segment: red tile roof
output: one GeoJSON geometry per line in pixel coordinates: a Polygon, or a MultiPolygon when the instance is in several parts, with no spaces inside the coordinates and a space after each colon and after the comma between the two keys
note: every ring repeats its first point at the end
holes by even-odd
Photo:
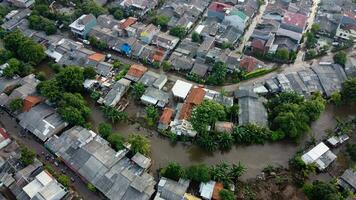
{"type": "Polygon", "coordinates": [[[41,102],[41,98],[37,96],[28,96],[24,99],[23,104],[23,112],[27,112],[34,106],[41,102]]]}
{"type": "Polygon", "coordinates": [[[162,124],[169,125],[169,123],[170,123],[174,112],[173,109],[169,108],[165,108],[160,118],[159,122],[162,124]]]}
{"type": "Polygon", "coordinates": [[[161,62],[163,59],[164,55],[164,51],[160,50],[159,50],[155,51],[155,52],[152,57],[152,60],[155,62],[161,62]]]}
{"type": "Polygon", "coordinates": [[[198,105],[202,103],[204,99],[204,97],[206,93],[206,91],[201,87],[196,87],[198,88],[193,88],[187,98],[186,102],[189,103],[196,105],[198,105]]]}
{"type": "Polygon", "coordinates": [[[226,11],[226,9],[233,7],[234,6],[232,6],[228,4],[217,2],[212,2],[209,7],[208,10],[217,12],[221,12],[222,13],[226,11]]]}
{"type": "Polygon", "coordinates": [[[9,137],[9,136],[5,129],[4,128],[0,128],[0,133],[4,139],[10,138],[9,137]]]}
{"type": "Polygon", "coordinates": [[[306,24],[308,17],[302,14],[298,13],[290,12],[286,12],[284,15],[283,19],[283,23],[291,25],[298,27],[302,29],[306,26],[306,24]]]}
{"type": "Polygon", "coordinates": [[[95,53],[91,55],[87,58],[94,61],[101,62],[105,60],[105,55],[100,53],[95,53]]]}
{"type": "Polygon", "coordinates": [[[192,110],[193,110],[194,106],[200,105],[203,102],[206,92],[202,87],[197,87],[192,89],[188,96],[185,103],[183,105],[181,109],[179,119],[186,119],[186,120],[190,118],[192,110]]]}
{"type": "Polygon", "coordinates": [[[248,72],[250,72],[256,69],[257,67],[258,62],[257,59],[254,58],[250,56],[245,56],[240,62],[240,67],[244,69],[248,72]]]}
{"type": "Polygon", "coordinates": [[[187,120],[190,118],[193,107],[193,104],[192,104],[185,102],[182,107],[180,111],[179,119],[182,120],[184,119],[187,120]]]}
{"type": "Polygon", "coordinates": [[[131,65],[131,66],[127,74],[131,76],[139,78],[143,76],[143,75],[148,69],[145,67],[141,65],[135,64],[131,65]]]}
{"type": "Polygon", "coordinates": [[[120,27],[121,29],[125,29],[130,26],[136,23],[137,19],[138,18],[130,17],[126,19],[121,21],[120,23],[120,27]]]}
{"type": "Polygon", "coordinates": [[[219,195],[220,191],[224,188],[222,183],[217,182],[214,187],[212,198],[214,200],[221,200],[220,195],[220,193],[219,195]]]}
{"type": "Polygon", "coordinates": [[[263,51],[265,50],[265,41],[260,39],[256,39],[256,38],[252,40],[251,45],[254,49],[257,49],[263,51]]]}

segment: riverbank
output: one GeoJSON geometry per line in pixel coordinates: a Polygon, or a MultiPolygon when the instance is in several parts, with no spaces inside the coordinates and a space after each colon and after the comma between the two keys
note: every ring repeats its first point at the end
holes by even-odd
{"type": "MultiPolygon", "coordinates": [[[[184,166],[202,163],[209,165],[217,164],[223,161],[230,163],[235,163],[239,161],[245,164],[248,170],[243,176],[242,180],[253,178],[260,174],[262,169],[268,165],[282,166],[286,167],[290,158],[301,148],[304,147],[305,143],[310,140],[312,135],[318,140],[322,139],[327,135],[326,130],[335,128],[336,122],[336,118],[344,118],[356,113],[356,106],[350,108],[350,106],[336,107],[332,105],[328,105],[318,120],[312,123],[310,133],[305,136],[298,144],[285,141],[273,143],[266,143],[263,145],[234,146],[231,150],[222,152],[221,151],[211,152],[207,152],[195,145],[185,144],[180,142],[174,145],[170,141],[169,139],[152,130],[143,128],[137,122],[113,124],[113,132],[119,134],[127,138],[130,133],[137,133],[147,136],[151,142],[151,157],[153,161],[152,170],[154,172],[172,162],[177,162],[184,166]]],[[[89,120],[92,124],[95,130],[101,122],[107,122],[100,109],[90,97],[86,97],[92,112],[89,120]]],[[[139,105],[132,103],[127,108],[127,112],[131,118],[144,115],[143,110],[139,105]]]]}

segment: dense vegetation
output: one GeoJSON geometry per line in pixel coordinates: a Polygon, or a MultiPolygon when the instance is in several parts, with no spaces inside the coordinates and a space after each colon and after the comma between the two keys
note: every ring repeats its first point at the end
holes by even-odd
{"type": "Polygon", "coordinates": [[[60,71],[55,77],[55,78],[50,80],[41,82],[37,87],[37,89],[41,95],[47,98],[51,102],[56,104],[59,109],[59,113],[65,121],[71,124],[76,125],[86,125],[86,120],[89,115],[91,111],[83,97],[83,96],[79,93],[83,91],[84,71],[83,69],[77,66],[72,66],[61,69],[60,71]]]}
{"type": "Polygon", "coordinates": [[[41,45],[33,41],[32,39],[25,36],[19,31],[14,31],[6,34],[3,40],[4,40],[4,44],[5,48],[13,53],[13,55],[24,62],[29,63],[37,64],[41,62],[46,56],[44,52],[44,47],[41,45]]]}
{"type": "Polygon", "coordinates": [[[271,130],[275,131],[274,135],[274,139],[278,139],[289,138],[295,140],[299,139],[302,136],[310,129],[310,123],[318,119],[321,113],[325,108],[325,101],[320,94],[314,94],[311,98],[306,100],[301,96],[295,93],[282,93],[273,97],[269,100],[267,104],[267,108],[269,113],[269,118],[271,130]]]}
{"type": "Polygon", "coordinates": [[[171,179],[177,181],[181,178],[188,179],[192,181],[197,183],[204,182],[204,183],[212,180],[223,183],[226,188],[229,188],[231,185],[235,185],[238,181],[239,177],[240,177],[246,172],[246,167],[242,163],[234,164],[230,165],[224,162],[210,167],[204,164],[193,165],[188,167],[183,167],[176,162],[172,162],[167,167],[160,169],[160,174],[163,176],[171,179]]]}
{"type": "Polygon", "coordinates": [[[304,192],[308,198],[310,200],[321,200],[319,199],[328,200],[342,200],[347,199],[344,197],[347,197],[347,194],[343,194],[339,192],[336,183],[326,183],[319,181],[315,181],[311,184],[306,184],[303,188],[304,192]]]}

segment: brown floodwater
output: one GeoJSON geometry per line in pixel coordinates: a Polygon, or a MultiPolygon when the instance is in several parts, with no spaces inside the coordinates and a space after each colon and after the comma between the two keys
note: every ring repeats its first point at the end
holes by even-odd
{"type": "MultiPolygon", "coordinates": [[[[151,157],[153,161],[152,171],[155,172],[160,168],[165,166],[170,162],[174,161],[186,166],[194,164],[203,163],[210,165],[219,163],[223,161],[231,163],[243,162],[247,167],[247,171],[242,178],[244,179],[253,178],[260,173],[262,169],[268,165],[278,165],[287,166],[289,160],[298,150],[304,146],[305,142],[309,140],[312,133],[316,139],[321,139],[326,136],[326,130],[334,128],[336,122],[335,118],[344,118],[348,116],[356,114],[356,106],[352,107],[337,107],[328,105],[320,118],[312,124],[311,131],[303,138],[299,144],[288,142],[267,143],[263,145],[236,146],[227,152],[222,152],[218,151],[213,153],[206,152],[195,145],[190,145],[179,143],[173,146],[168,139],[161,136],[157,133],[140,127],[138,123],[133,122],[129,123],[121,123],[113,125],[114,132],[122,135],[127,138],[132,133],[136,133],[146,135],[151,141],[151,157]]],[[[105,120],[99,107],[87,96],[86,97],[92,110],[90,120],[95,128],[105,120]]],[[[130,116],[135,116],[140,115],[140,106],[130,104],[126,110],[130,116]]]]}

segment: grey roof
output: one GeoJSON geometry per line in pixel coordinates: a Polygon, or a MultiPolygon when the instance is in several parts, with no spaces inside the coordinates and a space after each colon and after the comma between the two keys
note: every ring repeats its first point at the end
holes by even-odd
{"type": "Polygon", "coordinates": [[[8,79],[4,77],[1,77],[0,80],[0,93],[6,92],[4,91],[10,87],[15,86],[19,83],[20,79],[16,78],[18,79],[8,79]]]}
{"type": "Polygon", "coordinates": [[[126,79],[122,78],[114,84],[109,92],[105,97],[103,101],[104,104],[108,106],[115,106],[120,100],[129,88],[131,81],[130,81],[126,79]]]}
{"type": "Polygon", "coordinates": [[[138,152],[139,153],[137,153],[130,159],[133,161],[139,166],[145,169],[148,169],[150,167],[151,163],[151,159],[145,156],[138,152]]]}
{"type": "Polygon", "coordinates": [[[156,81],[151,85],[154,87],[158,89],[160,89],[160,87],[163,87],[166,83],[168,81],[168,77],[167,76],[163,74],[164,75],[160,75],[158,79],[156,79],[156,81]]]}
{"type": "Polygon", "coordinates": [[[19,124],[22,128],[26,129],[32,133],[37,137],[43,141],[45,141],[52,136],[57,133],[64,129],[68,124],[62,120],[60,116],[56,113],[54,109],[48,105],[43,103],[38,105],[34,107],[28,112],[21,113],[18,117],[19,121],[20,120],[19,124]]]}
{"type": "Polygon", "coordinates": [[[235,93],[235,97],[239,98],[238,99],[239,107],[239,125],[250,124],[248,123],[257,124],[263,126],[267,126],[267,113],[266,109],[263,104],[263,100],[257,96],[258,95],[253,92],[248,90],[240,90],[235,93]]]}
{"type": "Polygon", "coordinates": [[[320,91],[323,93],[324,93],[323,89],[320,83],[320,81],[318,77],[315,73],[315,72],[310,69],[306,69],[304,70],[298,71],[298,74],[301,79],[306,86],[309,92],[310,93],[311,93],[315,92],[320,91]]]}
{"type": "Polygon", "coordinates": [[[138,81],[142,83],[146,86],[152,86],[155,81],[159,78],[159,74],[156,73],[152,71],[148,71],[141,77],[142,78],[138,81]]]}
{"type": "Polygon", "coordinates": [[[219,39],[223,41],[223,42],[227,42],[231,44],[233,44],[241,37],[242,33],[236,28],[232,26],[228,26],[220,37],[219,39]]]}
{"type": "Polygon", "coordinates": [[[164,199],[175,200],[180,200],[184,198],[184,195],[189,185],[189,181],[180,180],[179,182],[163,177],[159,181],[157,194],[160,197],[164,199]]]}
{"type": "Polygon", "coordinates": [[[173,66],[175,70],[190,70],[192,67],[194,63],[193,59],[190,58],[183,55],[179,53],[174,52],[171,56],[169,60],[172,65],[173,66]]]}
{"type": "Polygon", "coordinates": [[[182,40],[178,47],[177,47],[175,51],[185,55],[188,56],[193,57],[195,56],[197,51],[199,47],[199,43],[192,42],[190,38],[184,38],[186,39],[182,40]]]}
{"type": "Polygon", "coordinates": [[[27,8],[26,9],[18,10],[18,13],[17,13],[13,16],[5,21],[5,22],[0,26],[6,30],[13,30],[19,22],[31,14],[32,10],[31,10],[27,8]]]}
{"type": "Polygon", "coordinates": [[[313,70],[317,75],[320,81],[322,87],[324,91],[327,96],[331,96],[332,93],[341,89],[341,85],[344,80],[346,80],[346,75],[340,65],[334,64],[335,65],[325,66],[313,66],[312,68],[313,70]]]}
{"type": "Polygon", "coordinates": [[[278,49],[283,49],[283,48],[288,50],[291,51],[296,51],[298,47],[298,44],[296,43],[291,39],[287,37],[282,37],[278,36],[277,38],[276,36],[273,44],[276,45],[278,45],[278,49]]]}
{"type": "Polygon", "coordinates": [[[119,21],[115,19],[114,18],[114,17],[110,15],[105,15],[106,14],[102,15],[99,15],[97,18],[97,24],[101,26],[106,28],[111,29],[116,25],[117,26],[119,25],[119,21]]]}
{"type": "Polygon", "coordinates": [[[295,73],[287,74],[286,76],[288,79],[290,83],[290,84],[294,91],[301,95],[308,96],[309,94],[307,87],[305,85],[298,75],[298,74],[294,72],[295,73]]]}
{"type": "Polygon", "coordinates": [[[45,145],[53,152],[60,157],[74,170],[81,175],[84,179],[92,184],[109,199],[114,200],[120,200],[124,199],[131,200],[148,200],[154,192],[154,188],[155,182],[152,176],[144,173],[142,169],[132,162],[125,156],[128,151],[124,150],[116,152],[108,146],[108,142],[92,131],[76,126],[65,132],[59,137],[53,137],[48,140],[45,145]]]}
{"type": "Polygon", "coordinates": [[[201,77],[204,77],[206,74],[209,68],[210,67],[202,63],[196,62],[195,62],[193,67],[190,73],[195,74],[201,77]]]}
{"type": "Polygon", "coordinates": [[[356,190],[356,173],[351,169],[347,169],[342,175],[339,179],[343,181],[341,183],[340,185],[347,188],[348,189],[356,190]]]}
{"type": "Polygon", "coordinates": [[[101,62],[95,67],[95,71],[99,74],[106,77],[110,75],[111,70],[113,69],[113,65],[109,63],[105,62],[101,62]]]}
{"type": "Polygon", "coordinates": [[[160,107],[164,107],[168,102],[169,104],[170,94],[161,90],[157,89],[153,87],[148,87],[145,92],[144,94],[141,98],[141,100],[148,103],[149,101],[151,104],[155,104],[157,103],[160,107]]]}

